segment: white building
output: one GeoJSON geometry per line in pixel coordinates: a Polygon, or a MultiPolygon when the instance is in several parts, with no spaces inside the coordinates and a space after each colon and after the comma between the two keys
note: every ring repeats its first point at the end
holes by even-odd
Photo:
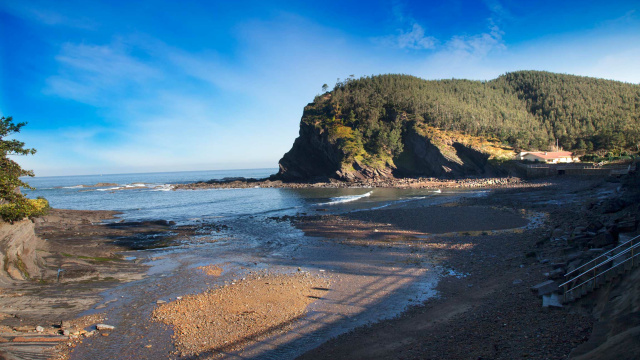
{"type": "Polygon", "coordinates": [[[540,162],[549,164],[566,163],[570,163],[579,161],[578,157],[573,157],[571,152],[565,151],[559,151],[557,152],[522,152],[516,156],[516,160],[526,160],[536,162],[540,162]]]}

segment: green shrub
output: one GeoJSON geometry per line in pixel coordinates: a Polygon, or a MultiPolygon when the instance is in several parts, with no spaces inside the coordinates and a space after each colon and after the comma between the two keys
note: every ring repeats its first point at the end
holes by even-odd
{"type": "Polygon", "coordinates": [[[0,205],[0,216],[3,221],[10,222],[12,223],[23,219],[29,217],[29,218],[46,215],[50,208],[48,201],[42,197],[37,199],[22,199],[12,203],[0,205]]]}

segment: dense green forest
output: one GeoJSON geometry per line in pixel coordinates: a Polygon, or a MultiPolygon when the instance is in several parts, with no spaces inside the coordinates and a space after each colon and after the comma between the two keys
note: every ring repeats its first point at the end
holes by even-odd
{"type": "Polygon", "coordinates": [[[566,150],[591,151],[621,149],[637,149],[640,144],[640,85],[586,77],[535,71],[521,71],[506,74],[490,81],[448,80],[429,81],[407,75],[383,75],[338,81],[331,92],[320,95],[305,109],[304,122],[324,128],[329,134],[330,141],[336,143],[349,159],[395,158],[403,151],[403,135],[408,129],[427,124],[437,128],[488,138],[495,138],[518,149],[537,150],[548,150],[557,143],[566,150]]]}

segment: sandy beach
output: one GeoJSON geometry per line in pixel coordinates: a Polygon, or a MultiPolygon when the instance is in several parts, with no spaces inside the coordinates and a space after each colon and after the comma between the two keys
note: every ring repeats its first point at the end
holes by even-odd
{"type": "Polygon", "coordinates": [[[251,275],[227,286],[194,295],[189,295],[170,303],[163,304],[154,310],[153,318],[171,326],[174,330],[173,338],[180,352],[180,356],[215,357],[229,351],[238,350],[250,343],[258,341],[277,332],[283,333],[290,329],[290,324],[304,316],[307,306],[324,295],[329,290],[330,282],[323,278],[312,276],[307,273],[281,274],[251,274],[251,275]]]}

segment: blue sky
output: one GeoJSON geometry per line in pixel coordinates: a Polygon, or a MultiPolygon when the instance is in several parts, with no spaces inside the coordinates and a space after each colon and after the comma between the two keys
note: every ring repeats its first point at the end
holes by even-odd
{"type": "Polygon", "coordinates": [[[386,73],[405,73],[428,79],[452,78],[491,79],[509,71],[531,69],[600,77],[640,84],[640,4],[636,1],[404,1],[382,0],[356,1],[180,1],[145,0],[135,1],[60,1],[0,0],[0,114],[29,123],[17,137],[39,151],[35,156],[17,158],[23,167],[34,170],[37,176],[272,167],[294,142],[303,108],[327,84],[333,86],[338,78],[386,73]]]}

